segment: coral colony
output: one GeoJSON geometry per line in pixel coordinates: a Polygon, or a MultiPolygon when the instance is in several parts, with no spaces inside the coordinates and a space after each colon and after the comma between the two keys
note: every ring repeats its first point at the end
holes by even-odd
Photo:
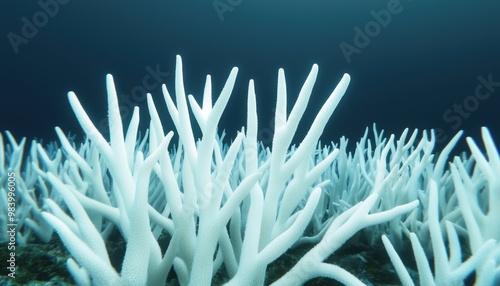
{"type": "Polygon", "coordinates": [[[70,104],[86,135],[86,141],[77,145],[57,127],[56,132],[60,140],[60,148],[53,144],[45,147],[34,141],[24,157],[25,139],[18,143],[8,131],[0,136],[1,226],[0,240],[6,244],[10,254],[7,268],[11,277],[15,276],[16,266],[15,247],[25,244],[32,233],[46,243],[55,231],[71,255],[66,266],[77,285],[164,285],[171,269],[180,285],[211,285],[214,274],[221,270],[228,276],[227,285],[299,285],[315,277],[326,277],[348,285],[363,285],[367,283],[339,266],[324,261],[359,232],[371,246],[382,242],[403,285],[460,285],[467,279],[478,285],[493,285],[500,282],[500,160],[498,151],[487,128],[482,129],[483,148],[470,138],[466,138],[471,154],[450,158],[451,151],[462,135],[460,131],[439,154],[432,154],[436,139],[433,132],[404,131],[399,138],[393,135],[386,137],[374,127],[372,136],[367,130],[352,152],[346,151],[347,139],[341,138],[340,143],[320,146],[318,140],[349,84],[350,76],[345,74],[322,107],[299,145],[293,145],[292,140],[309,101],[319,66],[313,66],[289,114],[284,70],[279,70],[274,135],[271,148],[267,148],[257,140],[258,128],[256,97],[253,80],[249,81],[246,125],[229,144],[223,144],[217,132],[217,126],[232,92],[238,69],[233,67],[221,92],[212,104],[211,77],[207,77],[201,106],[192,95],[185,95],[181,57],[177,55],[174,95],[163,85],[164,99],[178,136],[178,143],[171,143],[174,133],[165,129],[157,114],[157,104],[148,93],[149,127],[143,137],[139,131],[139,107],[135,108],[130,122],[126,125],[121,120],[118,101],[112,76],[107,75],[109,141],[99,132],[72,91],[68,95],[70,104]],[[266,268],[289,249],[304,244],[309,244],[311,249],[275,282],[266,280],[266,268]],[[112,233],[118,233],[127,244],[121,269],[113,268],[105,243],[112,233]],[[411,276],[399,253],[410,252],[418,275],[411,276]],[[196,125],[202,130],[202,138],[195,138],[193,131],[196,125]],[[167,236],[169,240],[160,246],[159,236],[167,236]]]}

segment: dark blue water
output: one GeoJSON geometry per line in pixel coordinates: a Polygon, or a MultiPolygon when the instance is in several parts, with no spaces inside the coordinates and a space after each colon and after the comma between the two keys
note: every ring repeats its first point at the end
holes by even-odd
{"type": "Polygon", "coordinates": [[[220,126],[228,131],[230,138],[246,123],[246,92],[249,78],[255,80],[258,99],[259,125],[263,141],[272,129],[272,112],[276,96],[277,68],[284,67],[287,78],[290,108],[313,63],[319,64],[319,75],[309,108],[298,133],[302,136],[320,107],[345,72],[353,76],[350,88],[331,119],[323,136],[324,141],[336,141],[344,134],[354,142],[374,122],[388,133],[400,134],[404,128],[440,129],[439,142],[444,142],[461,128],[479,140],[480,126],[488,126],[498,144],[500,140],[499,108],[500,99],[500,3],[496,1],[349,1],[235,1],[142,1],[106,1],[52,0],[36,2],[4,1],[0,4],[0,95],[0,130],[11,130],[18,139],[24,136],[56,140],[54,125],[81,135],[81,131],[67,100],[67,91],[74,90],[96,125],[105,126],[106,106],[105,73],[113,73],[120,96],[124,120],[129,121],[131,105],[140,105],[143,127],[147,127],[148,119],[144,91],[151,92],[165,122],[165,129],[172,129],[158,83],[164,81],[173,92],[175,55],[183,56],[186,91],[195,95],[200,101],[206,74],[210,73],[213,78],[214,94],[220,91],[232,67],[237,65],[240,70],[235,89],[220,126]]]}

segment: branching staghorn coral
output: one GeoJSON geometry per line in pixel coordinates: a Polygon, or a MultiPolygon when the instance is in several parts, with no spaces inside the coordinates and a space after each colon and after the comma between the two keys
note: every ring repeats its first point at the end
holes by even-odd
{"type": "MultiPolygon", "coordinates": [[[[30,195],[23,199],[32,211],[24,220],[28,231],[34,230],[38,235],[51,234],[53,227],[72,256],[67,262],[68,269],[78,285],[164,285],[170,271],[174,270],[180,285],[210,285],[213,276],[223,268],[229,279],[228,285],[263,285],[272,282],[266,280],[266,267],[290,248],[306,243],[315,245],[273,285],[299,285],[315,277],[323,276],[351,285],[364,285],[365,281],[338,266],[324,261],[346,242],[360,241],[375,245],[382,239],[404,286],[414,284],[397,253],[409,246],[406,237],[411,241],[422,285],[460,285],[467,276],[475,272],[478,285],[490,285],[498,281],[500,274],[500,254],[495,224],[500,218],[496,207],[498,194],[499,155],[487,130],[483,130],[488,160],[471,139],[467,139],[473,155],[457,157],[451,164],[448,158],[461,135],[460,131],[436,157],[433,153],[435,138],[433,133],[424,131],[420,140],[416,129],[410,136],[408,128],[397,140],[393,134],[387,138],[373,126],[374,139],[369,139],[367,130],[352,153],[347,151],[348,139],[342,138],[339,144],[321,145],[318,140],[329,119],[345,92],[351,78],[345,74],[321,109],[299,145],[293,145],[292,140],[307,106],[319,68],[313,66],[289,114],[284,70],[279,70],[274,135],[271,148],[266,148],[257,140],[258,122],[254,81],[249,81],[246,125],[228,146],[216,132],[220,119],[230,97],[238,70],[234,67],[216,101],[212,103],[211,77],[207,76],[202,103],[198,104],[194,96],[185,94],[181,58],[177,56],[174,97],[163,85],[164,100],[179,137],[179,144],[170,151],[168,147],[174,133],[165,131],[152,98],[148,93],[149,128],[143,137],[139,131],[139,108],[135,107],[131,120],[125,130],[120,114],[117,95],[112,76],[107,76],[109,140],[105,139],[92,122],[74,93],[68,93],[69,102],[87,137],[83,144],[77,145],[56,127],[62,148],[45,148],[33,141],[22,182],[40,191],[22,192],[30,195]],[[106,245],[108,237],[117,230],[127,245],[121,269],[113,268],[106,245]],[[469,244],[473,255],[463,262],[460,238],[469,244]],[[160,245],[159,238],[163,234],[170,238],[167,246],[160,245]],[[202,138],[194,138],[195,123],[201,128],[202,138]],[[434,258],[435,266],[432,271],[428,259],[434,258]]],[[[7,133],[11,147],[5,148],[1,137],[1,179],[9,168],[21,173],[22,147],[7,133]]]]}
{"type": "MultiPolygon", "coordinates": [[[[263,156],[258,147],[256,106],[253,82],[249,82],[247,130],[239,133],[225,153],[216,138],[216,128],[234,85],[237,69],[233,69],[220,95],[212,106],[210,80],[208,76],[202,107],[197,104],[192,96],[187,97],[204,136],[199,141],[195,141],[183,86],[182,63],[178,56],[176,72],[175,103],[164,85],[163,89],[166,103],[179,135],[181,144],[173,159],[166,150],[173,133],[165,134],[150,95],[148,101],[151,118],[147,148],[137,149],[138,108],[136,108],[128,129],[124,135],[113,79],[108,75],[108,112],[110,127],[109,144],[97,130],[73,93],[69,93],[69,100],[79,121],[90,141],[92,151],[100,154],[92,156],[95,168],[89,168],[78,151],[68,144],[62,132],[58,130],[64,149],[73,163],[69,169],[78,169],[87,178],[65,181],[48,171],[44,176],[64,199],[73,217],[64,216],[54,203],[50,212],[44,212],[43,216],[56,230],[73,257],[68,263],[68,268],[78,283],[145,285],[157,285],[164,282],[169,270],[173,265],[181,284],[209,285],[214,272],[223,264],[235,285],[264,283],[266,266],[282,254],[301,238],[323,194],[317,180],[337,156],[338,150],[332,151],[315,165],[303,164],[308,161],[327,122],[347,88],[349,76],[345,75],[316,117],[309,131],[297,149],[289,153],[292,138],[307,105],[319,69],[314,65],[290,114],[286,114],[286,87],[284,71],[279,72],[275,135],[272,150],[263,156]],[[111,266],[104,243],[106,229],[115,224],[128,244],[120,274],[111,266]],[[161,182],[165,204],[156,210],[148,201],[148,190],[151,177],[161,182]],[[100,157],[113,181],[108,200],[104,194],[102,178],[95,156],[100,157]],[[151,224],[161,228],[172,237],[166,252],[162,255],[151,224]],[[230,177],[237,157],[244,161],[237,184],[232,183],[230,177]]],[[[361,213],[330,224],[330,226],[351,225],[349,232],[339,236],[335,229],[325,225],[324,250],[332,252],[364,225],[357,225],[372,207],[360,206],[361,213]]],[[[416,207],[417,201],[375,215],[379,219],[367,220],[367,224],[374,224],[391,219],[416,207]]],[[[377,194],[373,194],[367,204],[377,202],[377,194]]]]}
{"type": "MultiPolygon", "coordinates": [[[[14,245],[23,246],[30,240],[31,233],[35,233],[40,240],[44,242],[48,242],[52,235],[53,230],[41,216],[43,199],[51,197],[51,188],[47,186],[40,178],[38,174],[49,169],[56,173],[62,167],[60,166],[62,155],[59,149],[50,145],[46,148],[51,150],[47,153],[34,139],[30,148],[29,156],[24,156],[25,137],[18,143],[9,131],[5,131],[9,143],[4,143],[3,137],[0,133],[0,225],[5,232],[0,232],[0,243],[8,242],[14,245]],[[15,232],[10,230],[15,229],[15,232]]],[[[62,200],[56,199],[59,203],[62,200]]]]}

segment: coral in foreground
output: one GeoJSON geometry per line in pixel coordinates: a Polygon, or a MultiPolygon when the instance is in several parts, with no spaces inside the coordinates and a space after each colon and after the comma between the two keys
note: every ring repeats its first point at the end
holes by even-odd
{"type": "MultiPolygon", "coordinates": [[[[16,216],[27,225],[17,234],[23,242],[32,230],[49,240],[53,227],[72,256],[67,262],[68,269],[78,285],[164,285],[172,268],[181,285],[210,285],[214,275],[223,267],[229,278],[228,285],[265,285],[267,266],[291,248],[310,243],[313,247],[273,285],[299,285],[315,277],[327,277],[348,285],[362,285],[366,283],[339,266],[324,261],[347,242],[374,245],[382,239],[403,285],[414,284],[397,252],[412,246],[422,285],[458,285],[475,272],[477,285],[491,285],[500,280],[500,236],[495,225],[500,219],[500,180],[500,159],[488,129],[482,129],[488,160],[471,139],[467,139],[473,155],[458,157],[448,163],[448,156],[462,134],[457,134],[437,157],[433,153],[435,138],[433,132],[423,132],[419,142],[417,129],[410,136],[406,129],[397,141],[393,135],[386,138],[374,128],[374,140],[369,139],[368,130],[357,144],[354,152],[347,152],[347,140],[342,138],[340,144],[320,145],[318,141],[329,119],[346,91],[350,78],[346,73],[322,107],[299,145],[293,145],[292,140],[309,101],[319,68],[313,66],[289,114],[284,70],[279,70],[274,134],[271,148],[266,148],[257,140],[258,126],[256,99],[253,80],[249,81],[246,125],[227,146],[217,134],[217,127],[231,94],[238,70],[233,68],[223,89],[212,104],[211,79],[208,75],[201,106],[192,95],[185,95],[181,59],[178,55],[175,76],[175,97],[163,86],[164,99],[179,138],[176,148],[168,150],[174,134],[164,130],[151,95],[147,99],[150,120],[149,128],[142,138],[139,134],[139,107],[135,109],[125,131],[120,115],[117,95],[112,76],[107,75],[109,142],[95,127],[74,93],[68,95],[71,106],[87,137],[83,144],[77,145],[56,127],[62,148],[44,148],[34,143],[25,168],[21,170],[23,141],[19,144],[7,133],[10,145],[4,145],[2,137],[0,178],[4,187],[9,171],[23,175],[16,216]],[[105,243],[113,232],[118,232],[127,244],[121,269],[114,269],[105,243]],[[471,250],[470,257],[463,258],[459,240],[467,242],[471,250]],[[194,138],[194,123],[201,129],[202,138],[194,138]],[[161,236],[169,236],[168,245],[160,245],[161,236]],[[434,261],[433,271],[428,263],[431,257],[434,261]]],[[[7,191],[2,189],[1,224],[7,224],[7,191]]]]}

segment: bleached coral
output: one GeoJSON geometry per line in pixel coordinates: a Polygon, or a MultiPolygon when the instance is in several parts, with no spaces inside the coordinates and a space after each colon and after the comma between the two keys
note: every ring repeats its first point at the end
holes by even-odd
{"type": "MultiPolygon", "coordinates": [[[[126,131],[120,115],[117,95],[112,76],[107,75],[109,142],[95,127],[74,93],[70,92],[68,97],[75,114],[87,137],[84,143],[77,146],[56,127],[62,148],[49,151],[34,143],[30,149],[31,159],[24,179],[41,189],[42,196],[31,196],[37,221],[26,219],[29,229],[38,230],[54,228],[72,256],[66,264],[78,285],[164,285],[170,270],[174,270],[181,285],[209,285],[215,273],[224,267],[229,279],[228,285],[264,285],[267,266],[292,247],[305,243],[315,244],[275,285],[297,285],[318,276],[328,277],[349,285],[365,285],[360,279],[339,266],[324,262],[327,257],[353,238],[376,245],[381,237],[404,284],[414,284],[396,252],[407,247],[406,235],[411,240],[423,284],[448,282],[460,284],[465,277],[474,271],[478,273],[477,281],[486,285],[498,279],[500,255],[494,225],[500,218],[496,207],[500,160],[494,144],[486,129],[482,132],[488,155],[488,161],[472,141],[468,140],[474,156],[456,158],[447,170],[448,157],[462,134],[457,134],[437,157],[433,154],[435,142],[434,133],[424,132],[417,142],[418,131],[405,130],[397,141],[394,135],[386,138],[374,128],[374,140],[369,139],[368,130],[358,143],[353,153],[347,151],[347,140],[343,137],[338,145],[321,146],[318,140],[349,84],[350,76],[344,75],[319,112],[299,145],[293,145],[292,140],[309,101],[319,68],[313,66],[289,114],[284,70],[279,70],[274,135],[271,148],[266,148],[257,140],[258,122],[254,82],[249,81],[246,125],[229,145],[224,144],[217,133],[217,127],[231,95],[238,69],[234,67],[216,101],[212,103],[211,77],[207,76],[202,105],[198,104],[194,96],[185,94],[181,59],[178,55],[175,74],[175,97],[163,86],[164,99],[179,138],[177,147],[169,152],[168,146],[174,135],[172,131],[166,133],[151,95],[147,97],[150,122],[144,137],[139,135],[139,107],[135,108],[126,131]],[[126,242],[126,251],[121,269],[114,269],[105,243],[115,229],[126,242]],[[459,236],[469,242],[473,253],[470,259],[462,263],[459,236]],[[158,238],[163,234],[171,239],[162,253],[158,238]],[[436,265],[433,273],[426,260],[433,254],[436,265]],[[199,127],[203,137],[195,138],[193,120],[199,127]],[[485,263],[478,262],[484,257],[488,258],[485,263]]],[[[22,147],[9,138],[16,155],[22,147]]],[[[3,147],[0,159],[4,162],[3,147]]]]}

